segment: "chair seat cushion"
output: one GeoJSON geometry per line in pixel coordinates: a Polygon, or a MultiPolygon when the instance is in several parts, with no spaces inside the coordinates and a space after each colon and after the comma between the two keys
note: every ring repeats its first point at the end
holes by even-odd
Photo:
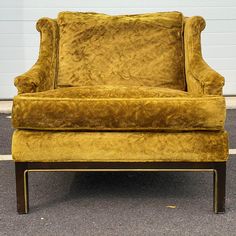
{"type": "Polygon", "coordinates": [[[13,113],[12,115],[14,128],[23,129],[52,130],[96,130],[103,131],[107,130],[116,131],[145,130],[149,131],[154,130],[179,130],[184,130],[188,131],[195,130],[222,130],[224,125],[225,117],[225,102],[223,96],[194,96],[184,91],[153,87],[137,86],[122,87],[118,86],[84,86],[82,87],[74,87],[60,88],[43,92],[22,94],[14,97],[13,113]]]}

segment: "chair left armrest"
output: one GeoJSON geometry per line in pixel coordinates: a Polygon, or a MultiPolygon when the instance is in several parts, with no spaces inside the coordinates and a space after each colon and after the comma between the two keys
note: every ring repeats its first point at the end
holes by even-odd
{"type": "Polygon", "coordinates": [[[184,36],[185,52],[185,66],[186,74],[187,90],[191,93],[198,95],[222,95],[222,91],[224,84],[224,77],[211,68],[204,60],[202,56],[201,49],[201,32],[205,27],[205,21],[202,17],[197,16],[193,17],[187,18],[185,20],[184,36]]]}

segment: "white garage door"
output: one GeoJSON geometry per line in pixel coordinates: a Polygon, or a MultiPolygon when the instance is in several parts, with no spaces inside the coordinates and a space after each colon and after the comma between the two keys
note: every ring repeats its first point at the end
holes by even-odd
{"type": "Polygon", "coordinates": [[[0,98],[12,98],[16,93],[13,83],[14,77],[30,68],[36,60],[38,53],[39,39],[39,35],[35,28],[35,24],[36,20],[43,16],[55,18],[58,12],[67,10],[70,11],[93,11],[111,14],[127,14],[148,12],[169,11],[177,10],[183,12],[185,16],[201,15],[207,20],[207,27],[202,36],[203,55],[208,63],[225,77],[226,83],[224,90],[224,95],[236,95],[236,0],[179,0],[181,1],[171,0],[160,1],[154,0],[125,0],[127,1],[115,0],[110,1],[104,0],[82,0],[58,0],[54,1],[44,0],[6,0],[0,2],[0,98]]]}

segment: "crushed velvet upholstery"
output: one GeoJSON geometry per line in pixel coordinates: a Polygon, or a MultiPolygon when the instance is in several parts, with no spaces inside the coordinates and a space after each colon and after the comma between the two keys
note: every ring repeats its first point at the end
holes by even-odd
{"type": "Polygon", "coordinates": [[[141,87],[132,86],[126,87],[106,86],[90,86],[84,87],[63,88],[33,94],[29,93],[20,95],[15,98],[13,109],[13,124],[15,128],[24,129],[55,130],[131,130],[135,131],[140,130],[222,130],[224,125],[225,117],[225,102],[223,97],[215,96],[197,97],[183,91],[162,88],[148,87],[141,86],[141,87]]]}
{"type": "Polygon", "coordinates": [[[31,162],[35,161],[44,162],[61,162],[62,160],[66,162],[74,161],[117,162],[160,162],[164,161],[177,162],[205,162],[218,161],[216,162],[226,161],[228,155],[227,136],[227,132],[202,132],[198,131],[194,132],[167,133],[143,132],[59,132],[51,131],[45,132],[41,131],[35,132],[36,131],[17,130],[13,136],[13,156],[16,161],[22,161],[31,162]]]}
{"type": "Polygon", "coordinates": [[[145,14],[140,15],[110,16],[104,14],[88,13],[73,13],[65,12],[59,14],[57,19],[41,18],[37,24],[37,28],[40,32],[41,38],[39,58],[34,66],[27,72],[15,78],[15,85],[18,90],[18,94],[14,99],[12,122],[15,129],[13,137],[12,155],[15,161],[63,161],[168,161],[172,162],[181,161],[197,162],[216,161],[226,161],[228,156],[228,143],[227,134],[224,130],[225,114],[225,103],[222,94],[224,78],[208,66],[201,56],[200,34],[206,24],[201,17],[184,18],[182,14],[177,12],[145,14]]]}
{"type": "Polygon", "coordinates": [[[200,35],[201,31],[205,28],[205,21],[202,17],[196,16],[198,17],[194,17],[186,18],[185,23],[184,37],[185,53],[185,65],[187,86],[187,90],[191,93],[195,94],[210,95],[222,95],[222,90],[224,83],[224,78],[210,67],[204,60],[202,57],[201,48],[201,42],[200,35]]]}
{"type": "Polygon", "coordinates": [[[60,33],[59,52],[59,59],[58,86],[80,86],[99,85],[128,86],[137,85],[163,87],[185,90],[183,35],[183,18],[182,14],[177,12],[145,14],[125,16],[111,16],[103,14],[91,13],[78,13],[64,12],[59,14],[58,19],[58,25],[60,33]]]}
{"type": "Polygon", "coordinates": [[[52,19],[46,18],[41,18],[37,23],[37,29],[40,33],[40,39],[41,37],[40,46],[40,50],[38,59],[34,66],[27,72],[15,78],[15,82],[14,83],[18,90],[18,93],[22,93],[43,91],[55,88],[57,73],[58,37],[59,37],[58,32],[58,28],[57,21],[52,19]]]}

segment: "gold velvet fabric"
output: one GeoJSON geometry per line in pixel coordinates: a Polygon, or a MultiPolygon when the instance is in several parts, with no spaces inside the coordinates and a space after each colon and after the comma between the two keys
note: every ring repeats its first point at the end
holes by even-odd
{"type": "Polygon", "coordinates": [[[222,90],[224,83],[224,78],[220,74],[215,71],[206,63],[202,57],[201,48],[201,40],[200,36],[201,32],[205,27],[205,20],[201,17],[198,16],[196,17],[185,18],[184,40],[185,50],[185,65],[187,86],[187,90],[191,93],[195,94],[210,95],[222,95],[222,90]]]}
{"type": "Polygon", "coordinates": [[[134,15],[110,16],[105,14],[89,13],[78,13],[64,12],[59,14],[57,22],[60,32],[58,86],[80,86],[103,85],[124,86],[141,85],[146,86],[165,87],[174,89],[185,90],[184,57],[183,40],[183,15],[178,12],[157,13],[134,15]]]}
{"type": "Polygon", "coordinates": [[[198,17],[184,18],[180,12],[170,12],[135,15],[115,16],[93,13],[81,13],[61,12],[57,19],[41,18],[37,24],[37,29],[40,33],[40,50],[38,59],[34,66],[27,72],[15,78],[15,85],[18,90],[18,94],[14,99],[12,118],[13,125],[16,129],[13,136],[12,153],[15,161],[41,161],[45,162],[58,161],[125,161],[129,162],[162,161],[174,162],[179,161],[196,162],[227,161],[228,145],[227,134],[224,130],[225,114],[225,103],[222,93],[224,78],[208,66],[202,57],[201,50],[200,35],[205,26],[204,18],[198,17]]]}
{"type": "Polygon", "coordinates": [[[38,59],[34,66],[27,72],[15,78],[15,85],[17,88],[19,93],[35,92],[42,91],[55,88],[55,86],[57,75],[57,66],[58,36],[59,38],[58,32],[58,28],[57,23],[55,20],[47,18],[41,18],[37,23],[37,29],[40,33],[40,50],[38,59]]]}
{"type": "Polygon", "coordinates": [[[31,93],[19,95],[14,99],[13,114],[13,124],[15,128],[26,129],[57,130],[131,130],[135,131],[140,130],[222,130],[224,125],[225,117],[225,102],[223,97],[215,96],[196,97],[184,91],[160,88],[128,86],[130,87],[104,86],[90,86],[88,87],[82,87],[64,88],[32,94],[31,93]]]}
{"type": "Polygon", "coordinates": [[[189,132],[173,133],[139,132],[73,132],[33,131],[17,130],[13,136],[13,149],[12,147],[13,159],[16,161],[22,161],[57,162],[83,161],[100,162],[163,162],[197,162],[226,161],[228,156],[227,136],[226,132],[189,132]]]}

